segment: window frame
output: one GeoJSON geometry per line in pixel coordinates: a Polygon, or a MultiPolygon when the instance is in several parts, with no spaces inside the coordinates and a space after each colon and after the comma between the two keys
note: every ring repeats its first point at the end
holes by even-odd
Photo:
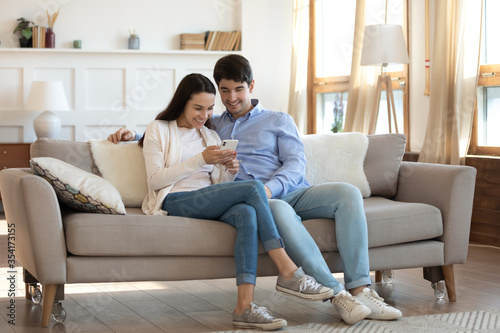
{"type": "MultiPolygon", "coordinates": [[[[316,98],[318,93],[348,92],[350,76],[326,77],[316,77],[316,0],[310,0],[309,7],[309,36],[307,88],[307,134],[313,134],[317,133],[317,119],[316,115],[317,111],[316,98]]],[[[388,72],[387,74],[391,76],[393,90],[403,90],[403,113],[404,117],[403,121],[404,125],[403,133],[407,135],[407,150],[410,143],[409,100],[409,64],[405,64],[403,71],[397,72],[388,72]],[[402,88],[400,82],[406,82],[402,88]]],[[[408,0],[403,0],[405,17],[404,18],[403,31],[407,42],[409,37],[408,24],[408,0]]],[[[386,90],[383,85],[382,90],[386,90]]],[[[409,48],[409,42],[406,47],[409,48]]]]}
{"type": "MultiPolygon", "coordinates": [[[[473,122],[471,137],[468,154],[471,155],[500,156],[500,146],[482,146],[478,145],[478,122],[479,112],[477,103],[478,99],[476,95],[473,122]]],[[[478,77],[478,81],[476,89],[480,87],[492,87],[496,86],[500,87],[500,64],[488,64],[486,65],[480,65],[480,68],[478,77]]]]}

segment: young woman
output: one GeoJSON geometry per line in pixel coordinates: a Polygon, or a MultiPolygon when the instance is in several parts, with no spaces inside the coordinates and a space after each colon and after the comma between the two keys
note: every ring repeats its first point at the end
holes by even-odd
{"type": "Polygon", "coordinates": [[[143,203],[142,210],[147,214],[166,214],[193,218],[218,220],[236,228],[237,234],[234,257],[235,257],[238,292],[237,302],[233,315],[233,325],[239,328],[255,328],[267,330],[278,329],[287,325],[285,320],[273,317],[267,309],[253,303],[259,240],[279,271],[277,290],[284,293],[305,299],[325,299],[333,296],[333,290],[320,285],[294,264],[287,254],[271,213],[263,184],[255,180],[233,182],[239,168],[236,152],[231,150],[219,150],[220,138],[210,127],[210,118],[213,112],[216,90],[211,81],[201,74],[190,74],[181,81],[170,103],[147,128],[144,137],[138,142],[143,148],[147,173],[148,193],[143,203]]]}

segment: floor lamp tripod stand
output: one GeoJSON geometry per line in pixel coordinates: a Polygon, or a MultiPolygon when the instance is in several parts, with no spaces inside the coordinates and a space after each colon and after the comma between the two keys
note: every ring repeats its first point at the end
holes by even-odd
{"type": "Polygon", "coordinates": [[[386,91],[389,132],[392,133],[392,123],[394,123],[395,132],[399,133],[391,77],[387,73],[387,66],[390,64],[406,64],[410,62],[408,56],[402,26],[393,24],[381,24],[375,25],[365,26],[362,52],[360,62],[360,66],[381,66],[381,73],[378,78],[376,89],[376,96],[369,125],[369,133],[375,133],[379,111],[381,93],[384,84],[386,91]]]}
{"type": "Polygon", "coordinates": [[[386,89],[386,93],[387,107],[388,117],[389,133],[392,133],[392,120],[394,123],[395,133],[399,133],[398,129],[394,98],[393,94],[391,77],[385,71],[387,64],[384,64],[382,73],[378,77],[377,85],[376,90],[376,102],[373,107],[373,116],[370,122],[369,128],[373,129],[373,132],[375,132],[376,123],[378,118],[380,102],[382,90],[382,86],[385,85],[386,89]]]}

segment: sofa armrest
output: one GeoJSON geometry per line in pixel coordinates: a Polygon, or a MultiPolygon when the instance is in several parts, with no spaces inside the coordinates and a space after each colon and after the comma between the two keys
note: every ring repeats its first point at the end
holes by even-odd
{"type": "Polygon", "coordinates": [[[399,173],[398,190],[394,199],[398,201],[424,203],[432,205],[440,209],[443,221],[443,234],[439,239],[444,242],[444,265],[465,263],[468,249],[471,219],[476,175],[476,169],[468,166],[447,165],[439,164],[408,162],[402,162],[399,173]]]}
{"type": "Polygon", "coordinates": [[[64,284],[66,280],[66,261],[67,253],[59,203],[52,187],[45,179],[32,173],[30,169],[5,169],[0,172],[0,187],[6,218],[10,229],[14,229],[15,235],[15,252],[16,258],[42,285],[53,284],[64,284]]]}

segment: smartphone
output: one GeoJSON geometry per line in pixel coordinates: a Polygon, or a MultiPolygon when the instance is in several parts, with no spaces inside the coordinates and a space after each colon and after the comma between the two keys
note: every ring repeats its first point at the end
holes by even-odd
{"type": "Polygon", "coordinates": [[[238,140],[224,140],[221,142],[220,149],[221,150],[227,150],[227,149],[236,151],[237,146],[238,144],[238,140]]]}

